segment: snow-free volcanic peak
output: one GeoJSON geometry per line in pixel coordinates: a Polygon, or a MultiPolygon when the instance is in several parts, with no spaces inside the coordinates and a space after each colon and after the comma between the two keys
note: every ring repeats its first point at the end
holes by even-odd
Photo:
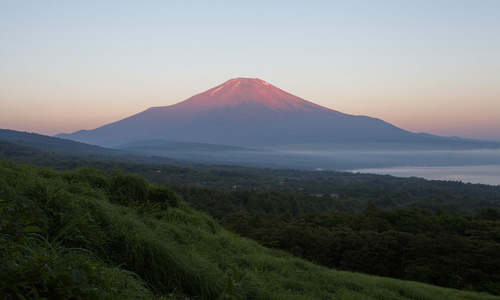
{"type": "Polygon", "coordinates": [[[317,109],[322,107],[295,96],[280,89],[260,79],[254,78],[235,78],[225,82],[220,85],[194,96],[183,102],[176,104],[178,105],[187,106],[200,109],[207,109],[219,107],[234,107],[246,103],[259,104],[275,111],[298,111],[303,110],[308,111],[313,107],[317,109]]]}
{"type": "Polygon", "coordinates": [[[348,115],[310,102],[284,91],[261,79],[247,78],[234,78],[208,90],[193,96],[186,100],[173,105],[158,107],[152,107],[142,112],[116,122],[108,124],[93,130],[83,130],[67,135],[58,135],[62,137],[103,146],[115,146],[130,142],[149,139],[253,147],[292,144],[321,143],[342,143],[410,141],[418,138],[413,134],[381,120],[369,117],[348,115]]]}

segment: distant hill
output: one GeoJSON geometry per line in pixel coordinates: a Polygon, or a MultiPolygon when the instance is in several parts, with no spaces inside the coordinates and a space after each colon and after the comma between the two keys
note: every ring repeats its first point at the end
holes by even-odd
{"type": "Polygon", "coordinates": [[[221,152],[230,151],[248,151],[252,152],[257,150],[249,148],[234,146],[223,145],[215,144],[201,143],[187,142],[181,142],[161,140],[141,140],[139,141],[131,142],[123,144],[118,146],[118,148],[124,150],[144,152],[145,151],[149,151],[153,152],[157,150],[164,151],[171,151],[175,152],[182,151],[217,151],[221,152]]]}
{"type": "Polygon", "coordinates": [[[350,115],[318,105],[295,96],[259,79],[235,78],[177,104],[159,107],[153,107],[129,117],[92,130],[81,130],[71,134],[59,134],[58,137],[108,147],[117,147],[123,144],[145,140],[164,140],[180,142],[216,144],[243,147],[255,147],[278,146],[294,144],[384,143],[434,143],[476,148],[483,147],[500,147],[500,143],[493,143],[412,133],[376,118],[350,115]]]}
{"type": "Polygon", "coordinates": [[[52,152],[61,154],[82,155],[117,155],[124,154],[124,152],[119,150],[109,149],[94,145],[87,144],[70,140],[33,133],[4,129],[0,129],[0,141],[5,141],[20,145],[26,146],[32,148],[41,150],[47,152],[52,152]]]}

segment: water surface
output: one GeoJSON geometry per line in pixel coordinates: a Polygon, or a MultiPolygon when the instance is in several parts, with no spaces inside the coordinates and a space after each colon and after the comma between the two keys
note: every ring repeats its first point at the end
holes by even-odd
{"type": "Polygon", "coordinates": [[[493,185],[500,185],[500,165],[475,165],[471,166],[437,166],[401,167],[356,169],[356,172],[364,173],[383,174],[391,175],[401,177],[417,177],[434,180],[461,181],[465,183],[479,183],[493,185]]]}

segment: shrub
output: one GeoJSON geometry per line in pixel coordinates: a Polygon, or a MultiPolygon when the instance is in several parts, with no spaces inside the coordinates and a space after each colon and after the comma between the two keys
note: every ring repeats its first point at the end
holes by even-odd
{"type": "Polygon", "coordinates": [[[175,208],[179,206],[180,200],[179,196],[173,192],[170,188],[162,186],[155,186],[149,190],[148,200],[152,203],[165,204],[166,204],[166,206],[175,208]]]}
{"type": "Polygon", "coordinates": [[[111,176],[110,182],[109,193],[109,199],[114,203],[123,205],[128,206],[132,206],[134,202],[144,202],[148,199],[149,189],[149,183],[143,178],[135,174],[124,174],[120,172],[115,171],[111,176]]]}

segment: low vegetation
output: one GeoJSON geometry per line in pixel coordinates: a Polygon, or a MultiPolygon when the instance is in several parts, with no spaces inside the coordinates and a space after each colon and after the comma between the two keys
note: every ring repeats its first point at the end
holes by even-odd
{"type": "MultiPolygon", "coordinates": [[[[470,203],[479,206],[472,215],[456,215],[449,212],[450,205],[441,205],[431,202],[425,208],[415,209],[402,208],[382,209],[373,203],[403,203],[405,199],[393,198],[386,201],[365,202],[336,195],[310,195],[303,193],[292,193],[275,190],[267,191],[234,189],[229,191],[206,187],[186,187],[174,186],[175,191],[196,208],[208,212],[229,230],[257,241],[267,247],[285,250],[297,256],[328,267],[382,276],[418,281],[442,286],[500,294],[500,234],[500,210],[494,207],[481,207],[474,194],[466,196],[470,203]]],[[[447,201],[442,191],[436,190],[429,198],[441,193],[443,200],[447,201]]],[[[454,198],[460,194],[456,195],[450,193],[449,198],[454,198]]],[[[389,176],[388,181],[395,180],[389,176]]]]}
{"type": "Polygon", "coordinates": [[[455,299],[499,299],[493,295],[444,288],[418,283],[334,270],[308,262],[281,251],[268,249],[248,239],[239,237],[222,228],[209,216],[193,209],[168,187],[155,185],[136,175],[114,172],[108,175],[99,170],[88,168],[59,172],[43,168],[0,161],[0,244],[0,298],[9,299],[191,299],[455,299]]]}

